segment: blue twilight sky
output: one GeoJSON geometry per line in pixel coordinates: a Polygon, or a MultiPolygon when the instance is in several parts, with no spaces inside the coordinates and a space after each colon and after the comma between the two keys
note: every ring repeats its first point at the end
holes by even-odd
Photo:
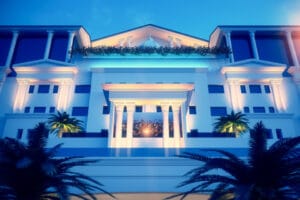
{"type": "Polygon", "coordinates": [[[188,34],[207,39],[216,26],[221,25],[295,25],[300,24],[300,0],[0,0],[0,25],[82,25],[89,33],[92,39],[94,39],[150,23],[188,34]]]}

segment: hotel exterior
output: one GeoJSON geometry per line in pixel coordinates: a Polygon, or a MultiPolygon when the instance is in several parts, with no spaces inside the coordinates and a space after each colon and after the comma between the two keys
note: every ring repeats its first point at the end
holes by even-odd
{"type": "Polygon", "coordinates": [[[213,124],[218,117],[228,114],[232,111],[245,113],[252,127],[257,121],[262,121],[269,130],[268,138],[271,144],[279,138],[299,136],[300,129],[300,26],[218,26],[207,40],[181,33],[154,25],[146,25],[92,41],[87,31],[82,26],[0,26],[0,90],[1,100],[0,115],[0,137],[10,137],[25,141],[27,133],[39,122],[47,121],[50,115],[62,110],[84,122],[85,132],[75,135],[65,134],[63,138],[58,138],[54,135],[49,135],[48,147],[60,143],[64,143],[60,156],[78,155],[101,158],[101,162],[80,170],[100,180],[109,192],[118,193],[147,192],[177,192],[181,190],[175,187],[183,180],[182,175],[199,164],[173,156],[181,152],[190,151],[196,152],[200,149],[217,148],[229,150],[242,157],[246,156],[249,134],[245,134],[240,137],[225,137],[213,132],[213,124]]]}

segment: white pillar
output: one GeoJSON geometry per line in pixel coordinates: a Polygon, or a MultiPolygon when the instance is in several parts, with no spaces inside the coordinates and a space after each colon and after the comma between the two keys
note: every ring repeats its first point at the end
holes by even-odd
{"type": "Polygon", "coordinates": [[[229,31],[225,33],[225,37],[227,46],[230,50],[231,52],[229,55],[230,60],[233,64],[234,60],[233,51],[232,47],[231,38],[231,31],[230,33],[229,31]]]}
{"type": "Polygon", "coordinates": [[[229,87],[230,93],[230,97],[233,111],[236,112],[242,111],[241,110],[240,99],[240,95],[238,91],[239,91],[239,81],[237,80],[227,80],[229,87]]]}
{"type": "Polygon", "coordinates": [[[44,54],[44,59],[48,59],[49,57],[49,55],[51,47],[53,37],[53,33],[52,31],[48,31],[47,40],[47,41],[44,54]]]}
{"type": "Polygon", "coordinates": [[[129,104],[126,105],[127,111],[127,128],[126,132],[127,142],[127,147],[132,147],[133,131],[134,114],[135,109],[135,105],[134,104],[132,105],[127,105],[129,104]]]}
{"type": "Polygon", "coordinates": [[[114,130],[114,122],[115,124],[114,118],[115,114],[114,109],[115,111],[115,107],[113,103],[114,102],[110,102],[110,126],[108,134],[108,146],[110,147],[114,147],[115,145],[114,130]]]}
{"type": "Polygon", "coordinates": [[[285,108],[284,104],[283,104],[281,92],[280,85],[281,87],[281,80],[271,80],[270,82],[271,84],[272,92],[275,105],[278,112],[283,112],[285,108]]]}
{"type": "Polygon", "coordinates": [[[295,49],[294,44],[292,39],[292,35],[291,31],[286,31],[285,34],[286,32],[286,36],[289,48],[293,62],[293,65],[299,67],[299,63],[295,49]]]}
{"type": "Polygon", "coordinates": [[[120,147],[122,138],[122,128],[123,112],[124,106],[121,104],[116,104],[116,117],[115,121],[116,125],[116,131],[115,129],[116,136],[115,141],[116,139],[115,145],[116,143],[116,147],[120,147]]]}
{"type": "Polygon", "coordinates": [[[251,31],[249,32],[250,36],[251,46],[254,58],[255,59],[259,60],[259,56],[257,46],[256,44],[255,33],[254,31],[251,31]]]}
{"type": "Polygon", "coordinates": [[[14,106],[14,112],[24,112],[25,103],[26,103],[28,95],[29,84],[29,80],[24,79],[20,79],[19,81],[18,79],[18,87],[15,99],[14,106]]]}
{"type": "Polygon", "coordinates": [[[60,81],[59,86],[58,96],[57,105],[57,110],[62,111],[66,111],[69,106],[70,96],[70,94],[73,82],[71,79],[64,79],[60,81]]]}
{"type": "Polygon", "coordinates": [[[173,118],[173,122],[174,138],[174,144],[176,148],[180,147],[180,129],[179,114],[180,104],[173,104],[172,106],[173,118]]]}
{"type": "Polygon", "coordinates": [[[294,81],[297,87],[299,93],[300,95],[300,67],[293,66],[289,68],[288,71],[293,77],[293,81],[294,81]]]}
{"type": "Polygon", "coordinates": [[[164,147],[169,147],[169,105],[167,104],[163,104],[165,105],[161,105],[163,117],[163,143],[164,147]]]}
{"type": "Polygon", "coordinates": [[[9,51],[6,61],[5,66],[8,67],[11,65],[12,60],[14,51],[17,41],[19,33],[17,32],[13,32],[13,35],[9,51]]]}
{"type": "Polygon", "coordinates": [[[72,52],[70,51],[72,51],[72,47],[75,34],[74,32],[69,32],[69,37],[67,49],[65,62],[66,61],[67,62],[69,62],[71,57],[72,52]]]}

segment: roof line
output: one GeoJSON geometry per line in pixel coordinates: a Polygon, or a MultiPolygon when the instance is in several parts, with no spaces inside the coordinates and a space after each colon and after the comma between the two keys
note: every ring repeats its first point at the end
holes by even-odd
{"type": "Polygon", "coordinates": [[[142,28],[149,26],[152,26],[157,28],[166,30],[172,32],[183,35],[186,35],[184,36],[195,38],[193,39],[203,40],[207,42],[208,42],[208,40],[198,37],[183,33],[178,31],[174,31],[174,30],[162,27],[157,25],[151,24],[148,24],[144,25],[133,28],[123,31],[119,32],[109,35],[96,39],[95,39],[90,42],[93,42],[99,40],[105,39],[111,37],[121,34],[131,31],[142,28]]]}

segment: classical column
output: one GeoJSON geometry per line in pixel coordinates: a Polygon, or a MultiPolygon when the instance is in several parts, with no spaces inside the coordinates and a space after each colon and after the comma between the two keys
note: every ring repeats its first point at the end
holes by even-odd
{"type": "Polygon", "coordinates": [[[9,51],[6,61],[5,66],[9,67],[11,64],[13,56],[14,51],[17,41],[19,33],[15,31],[14,33],[13,31],[13,35],[9,51]]]}
{"type": "Polygon", "coordinates": [[[67,49],[65,62],[66,61],[67,62],[69,62],[71,57],[72,52],[70,51],[72,51],[72,47],[75,34],[74,32],[69,32],[69,37],[67,49]]]}
{"type": "Polygon", "coordinates": [[[172,105],[173,119],[173,123],[174,137],[174,141],[175,147],[180,147],[180,129],[179,114],[180,104],[176,104],[178,103],[172,105]]]}
{"type": "Polygon", "coordinates": [[[116,125],[116,131],[115,129],[116,136],[115,141],[116,139],[116,147],[120,147],[122,136],[122,126],[123,114],[124,106],[121,104],[116,104],[116,117],[115,121],[116,125]]]}
{"type": "Polygon", "coordinates": [[[161,105],[163,117],[163,141],[164,147],[169,147],[169,105],[167,104],[163,104],[165,105],[161,105]]]}
{"type": "Polygon", "coordinates": [[[256,44],[255,33],[254,31],[250,31],[249,34],[250,34],[250,38],[251,44],[253,55],[255,59],[259,60],[259,56],[257,46],[256,44]]]}
{"type": "Polygon", "coordinates": [[[281,80],[271,80],[270,82],[271,84],[272,92],[275,105],[278,112],[283,112],[285,108],[283,103],[282,98],[280,86],[281,84],[281,80]]]}
{"type": "Polygon", "coordinates": [[[49,57],[51,46],[53,37],[53,33],[52,31],[48,31],[47,40],[46,46],[44,54],[44,59],[48,59],[49,57]]]}
{"type": "Polygon", "coordinates": [[[19,80],[18,81],[18,87],[15,99],[14,106],[14,111],[17,112],[24,112],[24,108],[27,98],[29,86],[29,80],[23,79],[19,80]]]}
{"type": "Polygon", "coordinates": [[[242,111],[241,110],[241,108],[239,100],[239,95],[240,95],[238,91],[239,82],[238,80],[227,80],[229,87],[230,93],[230,97],[233,111],[236,112],[242,111]]]}
{"type": "Polygon", "coordinates": [[[108,142],[108,146],[110,147],[114,147],[115,145],[114,130],[114,122],[115,124],[114,118],[115,114],[114,109],[115,111],[115,106],[113,102],[110,102],[110,125],[109,129],[108,142]]]}
{"type": "Polygon", "coordinates": [[[229,31],[227,32],[225,32],[225,37],[227,46],[231,51],[231,53],[229,55],[230,60],[233,64],[234,60],[233,51],[232,47],[231,38],[231,32],[229,31]]]}
{"type": "Polygon", "coordinates": [[[129,104],[126,105],[127,111],[127,128],[126,132],[127,142],[127,147],[132,147],[133,131],[134,114],[135,109],[135,105],[133,104],[131,104],[127,105],[129,104]]]}
{"type": "Polygon", "coordinates": [[[291,31],[286,31],[285,34],[286,32],[286,36],[289,48],[293,62],[294,66],[300,67],[299,66],[299,64],[297,56],[294,45],[292,38],[292,34],[291,31]]]}
{"type": "Polygon", "coordinates": [[[69,105],[70,95],[71,90],[73,82],[72,80],[67,79],[65,80],[61,80],[61,82],[59,84],[58,98],[57,103],[57,110],[62,111],[66,111],[69,105]]]}

